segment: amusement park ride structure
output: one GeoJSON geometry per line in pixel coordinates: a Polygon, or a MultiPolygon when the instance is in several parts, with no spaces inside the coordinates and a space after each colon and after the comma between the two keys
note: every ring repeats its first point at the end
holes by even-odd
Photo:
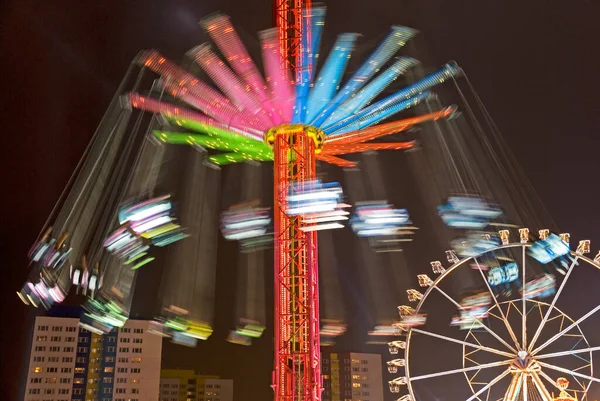
{"type": "MultiPolygon", "coordinates": [[[[319,281],[316,214],[290,214],[290,194],[311,188],[315,181],[317,161],[352,168],[356,163],[339,156],[374,150],[400,150],[413,148],[414,142],[380,142],[375,140],[407,130],[419,124],[454,116],[454,107],[440,108],[427,114],[380,124],[389,117],[427,100],[430,96],[429,89],[461,74],[460,67],[448,63],[440,70],[379,100],[376,99],[389,84],[418,62],[408,57],[400,57],[383,71],[379,72],[417,31],[396,25],[378,47],[345,82],[341,81],[357,36],[353,34],[339,35],[331,52],[317,73],[318,50],[325,19],[325,7],[311,5],[311,0],[275,0],[274,11],[277,29],[260,32],[265,74],[264,78],[254,64],[227,16],[218,14],[207,17],[200,23],[218,48],[225,62],[206,44],[194,48],[188,54],[216,85],[220,92],[154,51],[143,51],[136,60],[137,66],[160,76],[148,93],[137,90],[124,97],[129,113],[131,108],[159,116],[148,132],[164,143],[198,146],[210,150],[207,157],[213,166],[248,161],[273,161],[274,179],[274,367],[272,379],[275,401],[320,401],[323,388],[320,361],[319,281]]],[[[152,242],[141,227],[152,223],[147,214],[136,223],[139,233],[132,232],[133,223],[119,219],[120,227],[111,238],[139,239],[136,250],[144,254],[152,242]]],[[[143,202],[132,209],[132,214],[142,214],[153,208],[166,207],[161,217],[169,227],[175,226],[167,196],[143,202]]],[[[50,240],[50,229],[35,246],[32,261],[49,250],[67,249],[64,240],[50,240]]],[[[98,261],[94,260],[95,269],[89,278],[72,281],[79,288],[86,284],[93,293],[103,284],[98,261]]],[[[201,321],[193,325],[190,318],[188,335],[194,325],[196,338],[207,338],[213,330],[201,321]]],[[[63,301],[53,286],[49,289],[27,282],[32,292],[44,291],[58,302],[63,301]]],[[[514,369],[525,371],[531,367],[526,356],[519,354],[519,359],[512,360],[514,369]]],[[[162,230],[163,245],[187,236],[176,230],[170,234],[162,230]]],[[[50,254],[54,268],[60,258],[59,274],[71,248],[67,252],[50,254]]],[[[85,262],[83,267],[76,266],[77,277],[89,273],[85,262]]],[[[113,209],[106,211],[103,222],[111,221],[113,209]]],[[[79,229],[88,237],[87,225],[79,225],[79,229]]],[[[174,313],[182,315],[182,308],[168,308],[174,313]]],[[[154,258],[135,264],[132,271],[154,258]]],[[[25,303],[33,299],[19,293],[25,303]]],[[[126,319],[121,308],[115,313],[126,319]]],[[[84,262],[86,249],[80,249],[84,262]]],[[[411,381],[402,377],[401,384],[411,381]]],[[[102,249],[94,257],[99,260],[102,249]]],[[[98,305],[92,294],[91,302],[98,305]]],[[[108,301],[109,308],[117,308],[108,301]]]]}
{"type": "MultiPolygon", "coordinates": [[[[374,150],[412,148],[413,142],[367,143],[374,139],[400,132],[420,123],[450,117],[454,111],[452,107],[411,118],[378,125],[376,123],[400,111],[411,107],[428,98],[429,88],[459,74],[461,69],[450,63],[439,71],[368,107],[362,108],[372,100],[391,82],[414,64],[411,58],[402,58],[384,74],[367,84],[378,71],[416,31],[397,26],[340,90],[336,91],[356,35],[342,34],[317,79],[314,73],[320,36],[324,23],[325,7],[312,7],[309,1],[284,1],[275,3],[279,40],[269,30],[261,34],[267,81],[277,102],[267,96],[263,81],[226,16],[218,15],[206,18],[202,24],[230,63],[237,76],[204,46],[194,49],[191,54],[221,89],[231,97],[238,96],[237,102],[262,103],[266,114],[241,117],[245,125],[234,127],[230,118],[219,118],[222,109],[211,114],[220,121],[208,119],[195,113],[135,94],[129,96],[133,107],[162,114],[176,124],[208,135],[200,135],[162,131],[154,133],[162,142],[205,146],[215,149],[237,151],[209,157],[216,165],[248,160],[274,160],[274,208],[275,356],[272,386],[278,401],[320,400],[323,389],[320,366],[318,258],[316,229],[306,229],[314,223],[305,222],[302,215],[287,215],[289,191],[316,179],[316,160],[344,167],[351,167],[357,163],[342,159],[339,155],[374,150]],[[241,99],[248,89],[232,90],[235,85],[239,88],[253,88],[254,95],[241,99]],[[350,111],[339,109],[352,100],[355,106],[350,111]],[[294,85],[288,77],[290,70],[295,75],[294,85]]],[[[215,105],[220,99],[205,107],[198,91],[207,90],[195,79],[154,52],[145,52],[141,59],[144,66],[176,83],[166,84],[173,95],[203,110],[215,105]]]]}

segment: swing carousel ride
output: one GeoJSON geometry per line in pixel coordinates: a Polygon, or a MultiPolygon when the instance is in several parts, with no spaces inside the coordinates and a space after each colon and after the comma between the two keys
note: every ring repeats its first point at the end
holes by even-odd
{"type": "Polygon", "coordinates": [[[587,399],[594,389],[593,352],[600,350],[586,326],[600,307],[579,302],[558,306],[568,294],[566,282],[581,271],[582,284],[594,285],[600,266],[600,257],[589,259],[590,241],[583,241],[571,252],[569,235],[542,229],[535,240],[524,225],[541,227],[543,208],[523,176],[461,68],[453,61],[428,74],[415,58],[396,54],[418,31],[394,25],[380,44],[360,63],[349,62],[359,36],[348,32],[338,35],[324,61],[321,56],[326,7],[278,2],[276,6],[278,29],[259,32],[263,75],[226,15],[213,14],[200,22],[215,46],[205,43],[188,51],[185,64],[177,65],[153,49],[137,55],[70,181],[29,254],[30,275],[18,295],[25,304],[46,308],[78,295],[83,305],[82,327],[101,334],[122,326],[130,315],[137,280],[152,265],[161,267],[152,331],[189,347],[213,334],[218,232],[239,245],[236,321],[227,341],[248,346],[266,330],[264,256],[274,248],[275,357],[272,384],[276,400],[320,400],[323,392],[319,347],[333,344],[346,330],[339,278],[344,274],[337,262],[335,230],[349,226],[358,260],[368,267],[362,271],[374,321],[368,341],[388,345],[391,353],[405,355],[388,363],[389,373],[405,372],[389,382],[392,393],[408,388],[400,400],[435,399],[434,389],[458,385],[457,375],[464,376],[465,399],[552,400],[554,396],[544,382],[558,389],[558,399],[587,399]],[[407,265],[405,258],[418,231],[408,211],[391,203],[378,150],[405,150],[395,156],[413,176],[401,182],[427,213],[420,220],[421,232],[431,232],[430,253],[445,251],[451,267],[432,261],[435,280],[407,265]],[[221,212],[222,169],[235,169],[239,201],[221,212]],[[410,273],[416,273],[424,292],[408,289],[409,300],[417,306],[399,306],[400,318],[390,308],[411,282],[410,273]],[[273,203],[262,201],[263,164],[273,162],[273,203]],[[317,165],[342,167],[348,196],[340,184],[317,174],[317,165]],[[431,361],[432,340],[446,346],[436,362],[431,361]],[[442,106],[442,93],[459,106],[442,106]],[[577,388],[568,391],[568,380],[555,374],[571,377],[577,388]],[[519,242],[511,244],[510,237],[518,234],[519,242]]]}

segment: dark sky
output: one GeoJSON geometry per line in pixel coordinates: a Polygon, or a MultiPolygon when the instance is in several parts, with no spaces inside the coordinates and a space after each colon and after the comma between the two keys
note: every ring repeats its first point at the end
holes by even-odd
{"type": "MultiPolygon", "coordinates": [[[[197,23],[198,18],[218,10],[230,14],[237,27],[249,35],[272,26],[272,1],[105,0],[96,2],[9,0],[3,4],[0,40],[2,94],[1,98],[3,195],[2,224],[5,230],[2,236],[5,326],[3,332],[1,400],[17,399],[20,375],[26,356],[22,351],[29,338],[30,313],[13,294],[26,277],[26,252],[39,231],[91,137],[132,58],[140,49],[155,48],[176,61],[190,48],[207,40],[197,23]]],[[[325,2],[329,8],[325,35],[330,38],[343,31],[362,33],[367,39],[383,35],[391,24],[412,26],[422,32],[420,38],[432,66],[454,59],[464,68],[558,226],[573,233],[574,239],[589,238],[600,244],[597,228],[600,162],[597,157],[600,141],[598,83],[600,23],[600,2],[593,0],[506,0],[500,1],[446,0],[381,0],[368,2],[356,0],[333,0],[325,2]]],[[[196,368],[207,373],[239,374],[240,369],[266,370],[260,380],[246,379],[235,391],[269,398],[268,375],[272,359],[269,340],[263,338],[258,346],[225,354],[232,348],[200,349],[190,361],[188,348],[175,349],[168,359],[181,359],[183,367],[196,368]],[[213,361],[213,371],[203,361],[213,361]]]]}

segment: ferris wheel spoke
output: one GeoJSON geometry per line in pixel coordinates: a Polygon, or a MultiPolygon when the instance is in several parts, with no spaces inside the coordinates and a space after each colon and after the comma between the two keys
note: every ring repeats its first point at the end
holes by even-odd
{"type": "Polygon", "coordinates": [[[527,376],[525,375],[523,375],[523,401],[527,401],[528,399],[528,395],[527,380],[527,376]]]}
{"type": "Polygon", "coordinates": [[[577,326],[588,318],[600,309],[600,304],[576,321],[574,322],[566,328],[561,331],[548,340],[543,344],[536,349],[530,352],[534,355],[551,344],[563,335],[568,332],[573,328],[577,326]]]}
{"type": "Polygon", "coordinates": [[[411,331],[417,333],[433,337],[447,341],[452,342],[463,345],[481,350],[500,355],[513,359],[514,355],[510,353],[502,351],[492,348],[475,344],[468,342],[460,340],[434,333],[415,328],[412,328],[411,331]]]}
{"type": "MultiPolygon", "coordinates": [[[[527,349],[527,319],[526,302],[527,300],[525,296],[526,290],[526,248],[523,244],[522,249],[522,349],[527,349]]],[[[526,393],[524,393],[524,401],[526,401],[526,393]]],[[[526,379],[524,382],[525,389],[526,391],[526,379]]]]}
{"type": "MultiPolygon", "coordinates": [[[[481,328],[485,329],[485,330],[495,338],[509,349],[516,353],[518,351],[509,344],[490,328],[484,324],[481,324],[481,328]]],[[[461,310],[465,310],[465,308],[457,302],[449,295],[437,286],[433,287],[461,310]]]]}
{"type": "Polygon", "coordinates": [[[557,389],[560,390],[560,389],[556,383],[556,381],[554,380],[544,372],[540,370],[540,371],[536,373],[540,374],[538,375],[545,379],[548,383],[557,389]]]}
{"type": "Polygon", "coordinates": [[[592,381],[600,383],[600,378],[597,378],[587,375],[571,370],[559,367],[559,366],[554,365],[539,361],[538,360],[539,365],[546,368],[564,373],[570,375],[592,381]]]}
{"type": "Polygon", "coordinates": [[[507,361],[502,361],[484,364],[463,368],[439,372],[428,374],[410,377],[410,381],[414,381],[432,378],[444,376],[459,373],[464,373],[470,371],[485,369],[495,367],[502,366],[510,364],[511,360],[505,360],[507,361]]]}
{"type": "MultiPolygon", "coordinates": [[[[536,372],[532,372],[531,375],[532,381],[538,392],[542,397],[545,400],[552,400],[553,398],[548,392],[539,376],[536,372]]],[[[553,386],[557,387],[556,383],[552,382],[553,386]]],[[[546,374],[541,371],[539,371],[539,373],[544,375],[546,374]]]]}
{"type": "Polygon", "coordinates": [[[471,401],[477,398],[481,394],[486,391],[494,385],[505,377],[511,372],[508,368],[506,371],[492,380],[487,385],[483,387],[466,400],[467,401],[471,401]]]}
{"type": "Polygon", "coordinates": [[[569,355],[581,353],[600,351],[600,346],[595,346],[597,347],[592,347],[583,349],[569,350],[565,351],[546,354],[536,356],[536,360],[569,355]]]}
{"type": "MultiPolygon", "coordinates": [[[[477,270],[478,270],[490,294],[494,300],[494,302],[502,318],[502,320],[509,334],[515,345],[516,349],[520,349],[521,348],[514,332],[512,328],[508,322],[507,318],[499,304],[497,299],[490,285],[483,272],[479,263],[476,258],[473,258],[477,266],[477,270]]],[[[518,352],[512,347],[509,346],[507,347],[515,352],[518,352]]],[[[506,344],[503,340],[502,343],[506,344]]],[[[485,325],[482,326],[486,327],[485,325]]]]}
{"type": "Polygon", "coordinates": [[[568,270],[562,282],[542,320],[533,337],[529,345],[529,350],[530,352],[538,339],[554,307],[560,296],[562,291],[572,272],[574,267],[577,263],[578,257],[575,257],[568,270]]]}

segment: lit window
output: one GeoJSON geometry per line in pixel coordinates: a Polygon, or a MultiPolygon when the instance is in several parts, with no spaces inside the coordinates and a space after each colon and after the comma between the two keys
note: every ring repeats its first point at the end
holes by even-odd
{"type": "Polygon", "coordinates": [[[104,370],[105,373],[110,373],[114,372],[114,367],[105,367],[104,370]]]}
{"type": "Polygon", "coordinates": [[[142,359],[141,357],[134,357],[136,358],[132,358],[131,361],[133,363],[141,363],[142,359]]]}
{"type": "Polygon", "coordinates": [[[45,380],[45,384],[46,383],[52,384],[57,383],[57,378],[46,378],[45,380]]]}
{"type": "Polygon", "coordinates": [[[139,383],[139,379],[137,378],[132,378],[131,381],[131,383],[139,383]]]}
{"type": "Polygon", "coordinates": [[[73,382],[75,383],[73,384],[82,384],[84,383],[84,379],[82,378],[74,378],[73,382]]]}
{"type": "Polygon", "coordinates": [[[79,374],[85,373],[85,368],[81,367],[76,367],[75,369],[75,373],[81,373],[79,374]]]}
{"type": "Polygon", "coordinates": [[[355,388],[360,388],[361,386],[361,384],[359,383],[354,383],[351,385],[355,388]]]}

